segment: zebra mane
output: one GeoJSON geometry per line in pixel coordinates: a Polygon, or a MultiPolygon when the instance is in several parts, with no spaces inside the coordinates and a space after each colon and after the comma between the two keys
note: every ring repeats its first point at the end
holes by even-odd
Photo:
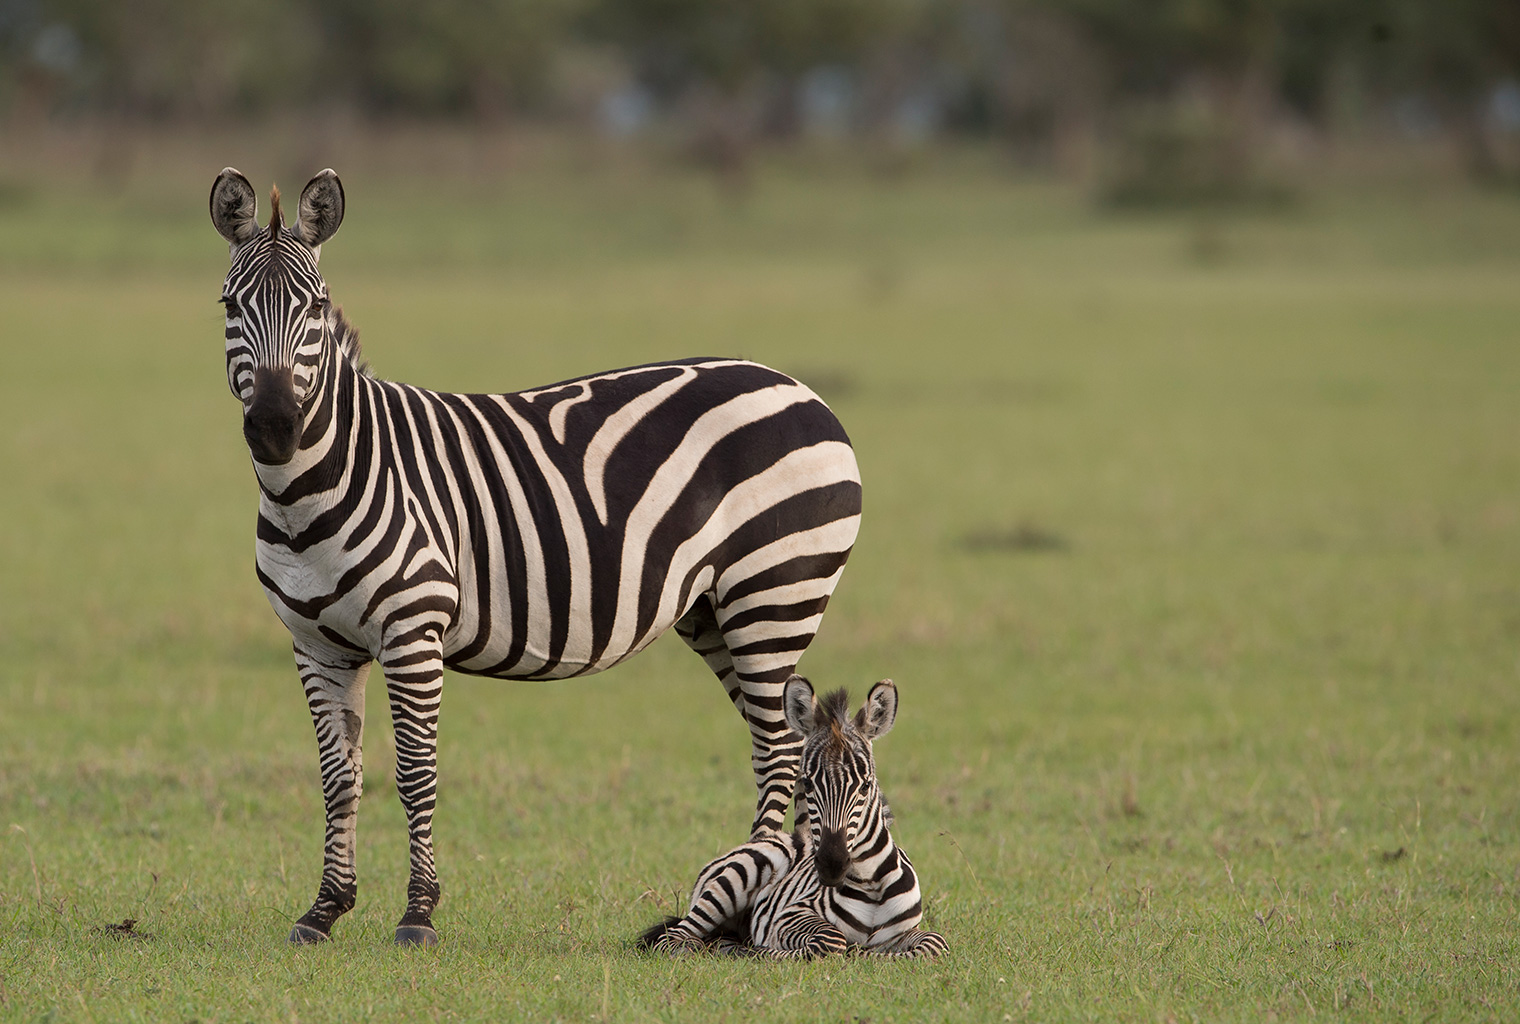
{"type": "Polygon", "coordinates": [[[362,375],[372,377],[370,366],[363,356],[358,329],[348,320],[340,307],[332,305],[329,310],[329,321],[334,340],[352,367],[362,375]]]}
{"type": "Polygon", "coordinates": [[[842,754],[846,745],[846,731],[850,725],[848,710],[849,702],[849,694],[847,689],[841,688],[823,696],[818,703],[820,719],[818,728],[822,730],[825,721],[828,729],[828,752],[835,755],[842,754]]]}
{"type": "Polygon", "coordinates": [[[830,722],[837,722],[842,725],[849,720],[848,710],[849,700],[849,694],[847,688],[840,688],[825,695],[819,701],[820,709],[830,722]]]}
{"type": "Polygon", "coordinates": [[[283,218],[280,205],[280,192],[277,185],[271,185],[271,216],[268,230],[272,238],[283,224],[283,218]]]}

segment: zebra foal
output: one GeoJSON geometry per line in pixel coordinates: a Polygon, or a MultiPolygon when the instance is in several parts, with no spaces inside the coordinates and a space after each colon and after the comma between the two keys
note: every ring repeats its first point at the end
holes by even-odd
{"type": "Polygon", "coordinates": [[[871,743],[892,728],[897,710],[897,690],[890,679],[874,684],[858,714],[849,717],[847,692],[839,689],[818,701],[808,680],[793,675],[784,688],[786,722],[804,738],[799,783],[809,808],[806,824],[793,832],[761,834],[708,864],[700,871],[685,917],[670,919],[647,930],[638,942],[642,947],[670,952],[705,948],[732,954],[811,959],[855,948],[872,955],[937,956],[948,948],[940,934],[921,929],[922,903],[917,877],[905,851],[896,846],[890,834],[891,815],[877,781],[871,743]]]}
{"type": "Polygon", "coordinates": [[[800,745],[782,710],[783,687],[816,630],[857,535],[861,495],[857,464],[844,429],[818,396],[784,374],[741,359],[697,359],[627,368],[510,394],[448,394],[376,379],[362,361],[357,333],[333,303],[317,266],[321,249],[342,224],[346,198],[336,173],[323,170],[302,191],[294,224],[285,226],[276,189],[267,226],[258,225],[256,195],[244,175],[228,167],[213,181],[210,218],[230,248],[224,291],[227,384],[243,404],[243,429],[260,489],[255,568],[269,601],[291,634],[296,663],[317,734],[326,818],[323,870],[315,902],[291,930],[292,943],[322,942],[356,899],[356,817],[362,790],[363,697],[370,664],[382,666],[395,735],[397,790],[409,824],[410,875],[396,942],[429,945],[438,940],[430,918],[440,895],[432,848],[438,718],[444,669],[508,679],[556,679],[601,671],[638,652],[671,627],[704,659],[749,727],[757,798],[752,833],[779,829],[794,791],[800,745]]]}

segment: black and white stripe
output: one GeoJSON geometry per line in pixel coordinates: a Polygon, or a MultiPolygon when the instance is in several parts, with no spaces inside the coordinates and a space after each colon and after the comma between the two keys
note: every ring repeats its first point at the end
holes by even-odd
{"type": "Polygon", "coordinates": [[[652,927],[639,940],[644,947],[673,952],[691,948],[783,958],[813,958],[856,948],[873,955],[936,956],[948,948],[942,935],[919,928],[923,912],[918,880],[906,853],[894,844],[890,832],[891,817],[876,777],[871,746],[895,721],[898,694],[890,679],[875,684],[855,718],[848,716],[848,696],[842,689],[817,702],[810,683],[795,675],[784,689],[787,720],[804,738],[800,784],[809,806],[807,825],[789,834],[773,833],[757,836],[707,865],[699,874],[686,915],[652,927]]]}
{"type": "Polygon", "coordinates": [[[228,382],[245,407],[244,426],[260,488],[256,562],[268,599],[290,632],[318,738],[327,815],[325,864],[317,901],[292,931],[292,941],[320,941],[355,899],[355,817],[362,788],[363,691],[369,664],[381,663],[396,733],[397,787],[410,825],[411,877],[397,941],[436,942],[429,917],[439,896],[430,839],[436,789],[436,726],[444,668],[511,679],[554,679],[601,671],[636,653],[672,626],[707,662],[750,727],[758,799],[752,832],[779,829],[793,793],[800,747],[783,714],[782,687],[813,636],[857,534],[861,493],[854,453],[838,420],[814,393],[782,373],[739,359],[699,359],[634,367],[513,394],[446,394],[371,378],[362,365],[356,333],[330,301],[316,262],[322,245],[341,223],[344,199],[336,174],[325,170],[303,190],[297,223],[286,229],[276,206],[266,229],[256,224],[254,194],[246,179],[230,167],[216,179],[211,218],[232,248],[225,290],[228,382]]]}

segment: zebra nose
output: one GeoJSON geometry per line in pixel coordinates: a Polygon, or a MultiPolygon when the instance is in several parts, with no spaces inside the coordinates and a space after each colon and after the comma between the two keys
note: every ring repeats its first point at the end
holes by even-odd
{"type": "Polygon", "coordinates": [[[253,399],[245,413],[244,434],[251,453],[258,462],[268,465],[282,465],[292,458],[299,444],[301,428],[301,409],[295,395],[292,370],[260,367],[255,372],[253,399]]]}
{"type": "Polygon", "coordinates": [[[821,830],[820,840],[814,854],[814,861],[821,884],[827,887],[836,887],[843,882],[850,863],[849,853],[844,830],[834,830],[825,826],[821,830]]]}

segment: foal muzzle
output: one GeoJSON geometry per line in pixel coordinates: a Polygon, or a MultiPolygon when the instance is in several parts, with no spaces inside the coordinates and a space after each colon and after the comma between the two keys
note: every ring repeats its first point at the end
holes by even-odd
{"type": "Polygon", "coordinates": [[[845,830],[834,830],[825,826],[821,830],[821,835],[814,853],[815,865],[821,884],[831,888],[836,887],[843,883],[851,863],[845,830]]]}

